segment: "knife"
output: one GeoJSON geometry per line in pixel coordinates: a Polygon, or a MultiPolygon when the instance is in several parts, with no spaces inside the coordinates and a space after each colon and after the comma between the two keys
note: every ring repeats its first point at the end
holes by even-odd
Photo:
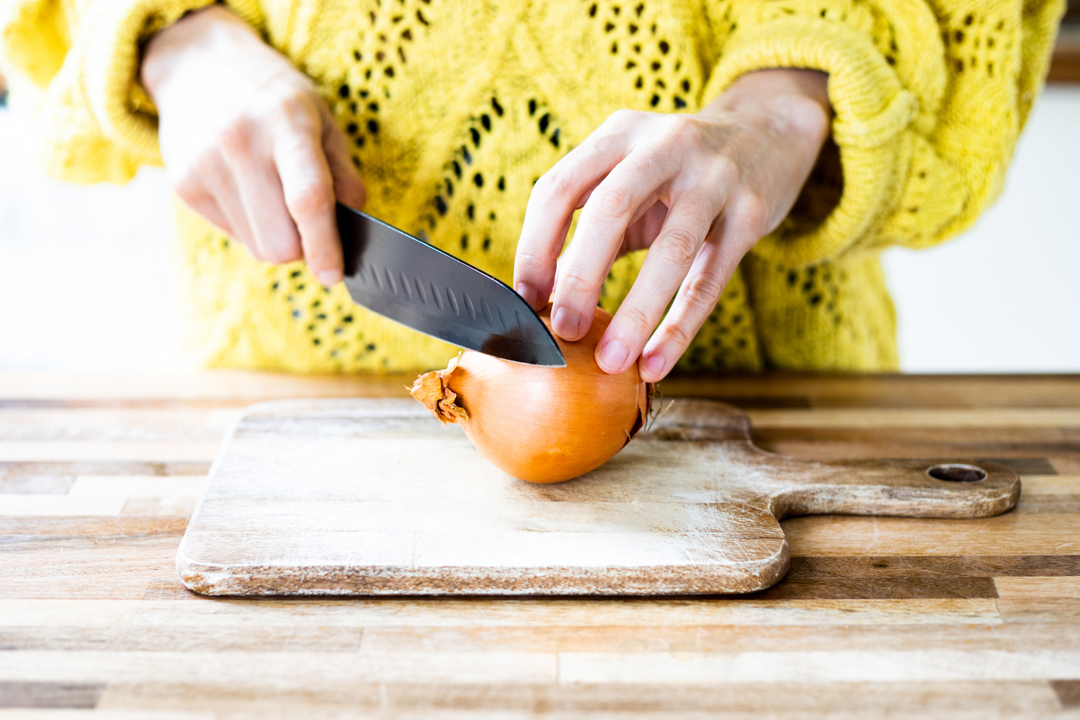
{"type": "Polygon", "coordinates": [[[564,368],[565,361],[556,341],[533,309],[509,286],[465,262],[372,216],[338,203],[337,221],[344,253],[345,285],[354,301],[372,311],[419,332],[464,348],[495,356],[513,362],[564,368]]]}

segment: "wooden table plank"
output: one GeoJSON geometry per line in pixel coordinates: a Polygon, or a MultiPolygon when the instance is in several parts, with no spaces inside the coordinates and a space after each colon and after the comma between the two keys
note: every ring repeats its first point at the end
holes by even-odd
{"type": "Polygon", "coordinates": [[[800,683],[734,683],[710,686],[684,685],[675,690],[668,684],[529,684],[451,685],[440,683],[360,683],[348,686],[321,684],[300,691],[278,692],[257,686],[197,686],[161,683],[109,685],[98,708],[158,708],[166,704],[193,712],[209,709],[246,709],[250,714],[228,717],[290,718],[303,717],[383,717],[404,718],[481,717],[518,718],[536,716],[555,718],[685,718],[720,717],[730,720],[761,717],[797,720],[818,716],[835,720],[887,716],[891,718],[960,717],[1044,717],[1060,709],[1056,695],[1047,682],[953,682],[897,683],[875,682],[830,684],[800,683]]]}
{"type": "MultiPolygon", "coordinates": [[[[1080,408],[1080,381],[1073,375],[980,375],[974,376],[934,375],[769,373],[761,375],[676,375],[664,380],[658,387],[663,397],[703,397],[724,400],[745,408],[1080,408]]],[[[7,407],[48,407],[61,408],[134,406],[139,407],[236,407],[268,399],[342,397],[408,397],[405,385],[411,385],[413,374],[304,376],[272,373],[217,370],[188,373],[93,375],[38,373],[0,373],[0,401],[7,407]]]]}
{"type": "Polygon", "coordinates": [[[1015,512],[981,521],[840,517],[795,518],[784,522],[794,556],[788,578],[773,589],[747,597],[504,599],[209,600],[184,591],[172,567],[176,548],[222,436],[243,405],[276,397],[402,397],[405,378],[305,377],[243,373],[126,377],[0,375],[0,717],[176,718],[415,717],[703,717],[841,718],[870,716],[955,718],[1076,716],[1080,701],[1080,377],[771,376],[673,379],[662,388],[668,396],[694,394],[740,402],[749,407],[759,445],[805,457],[961,456],[1008,459],[1022,475],[1023,494],[1015,512]]]}

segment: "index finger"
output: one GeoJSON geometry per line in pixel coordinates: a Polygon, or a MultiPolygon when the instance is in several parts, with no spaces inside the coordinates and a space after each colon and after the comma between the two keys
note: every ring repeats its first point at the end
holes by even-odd
{"type": "Polygon", "coordinates": [[[335,194],[333,176],[318,135],[299,133],[279,142],[275,148],[274,158],[281,181],[286,206],[298,229],[305,261],[311,271],[325,287],[341,281],[343,267],[342,250],[336,221],[335,194]]]}
{"type": "Polygon", "coordinates": [[[535,309],[543,308],[551,294],[554,284],[557,258],[562,251],[574,211],[581,206],[583,199],[625,156],[629,143],[628,135],[616,128],[604,130],[603,125],[582,144],[568,153],[537,181],[530,196],[516,252],[514,275],[514,289],[535,309]]]}
{"type": "Polygon", "coordinates": [[[583,210],[573,242],[559,261],[558,276],[552,307],[552,329],[556,335],[568,341],[577,341],[588,332],[604,281],[622,246],[625,234],[641,209],[651,207],[656,201],[659,190],[679,169],[672,155],[662,155],[646,150],[637,150],[615,167],[593,192],[583,210]]]}

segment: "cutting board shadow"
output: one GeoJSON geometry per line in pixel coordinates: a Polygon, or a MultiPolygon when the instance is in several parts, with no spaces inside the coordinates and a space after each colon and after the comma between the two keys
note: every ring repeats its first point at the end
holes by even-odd
{"type": "Polygon", "coordinates": [[[195,511],[176,557],[180,578],[191,591],[211,595],[628,595],[747,593],[771,587],[788,571],[790,553],[779,519],[798,515],[835,513],[919,517],[976,518],[1000,514],[1015,506],[1021,487],[1016,473],[1001,464],[957,458],[838,461],[807,461],[766,452],[752,445],[747,415],[729,405],[709,400],[676,400],[615,458],[586,476],[559,485],[534,485],[511,478],[484,461],[457,427],[444,427],[412,400],[351,399],[262,403],[247,409],[211,468],[209,488],[195,511]]]}

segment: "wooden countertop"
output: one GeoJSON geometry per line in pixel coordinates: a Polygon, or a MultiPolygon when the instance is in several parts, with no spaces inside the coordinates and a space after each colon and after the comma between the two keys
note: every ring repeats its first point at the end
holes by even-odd
{"type": "Polygon", "coordinates": [[[406,378],[312,378],[223,372],[168,376],[120,377],[0,374],[0,708],[93,709],[86,717],[181,718],[528,716],[591,717],[685,717],[696,711],[733,717],[759,710],[778,718],[900,714],[912,717],[1080,716],[1080,377],[842,377],[784,376],[674,379],[661,385],[663,394],[717,397],[748,409],[761,447],[802,457],[968,456],[1004,459],[1024,476],[1019,507],[1004,516],[976,521],[842,517],[803,517],[784,522],[794,559],[789,577],[767,592],[741,597],[638,599],[211,600],[188,593],[175,578],[174,554],[222,437],[242,406],[263,399],[312,396],[404,396],[406,378]]]}

